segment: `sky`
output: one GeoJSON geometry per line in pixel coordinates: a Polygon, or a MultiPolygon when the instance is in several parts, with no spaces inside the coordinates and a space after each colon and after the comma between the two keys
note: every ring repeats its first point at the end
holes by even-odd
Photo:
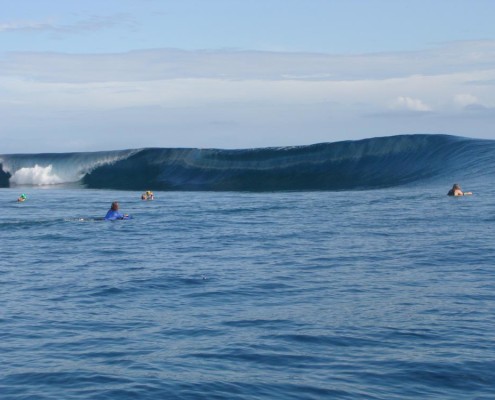
{"type": "Polygon", "coordinates": [[[151,147],[243,148],[299,145],[415,133],[438,133],[495,140],[495,0],[93,0],[77,1],[55,0],[0,1],[0,154],[110,150],[151,147]]]}

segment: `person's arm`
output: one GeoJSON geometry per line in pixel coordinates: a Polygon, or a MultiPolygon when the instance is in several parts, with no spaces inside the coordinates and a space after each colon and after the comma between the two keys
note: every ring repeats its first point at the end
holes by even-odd
{"type": "Polygon", "coordinates": [[[117,211],[109,210],[106,215],[104,219],[109,221],[120,220],[128,218],[128,214],[123,214],[117,211]]]}

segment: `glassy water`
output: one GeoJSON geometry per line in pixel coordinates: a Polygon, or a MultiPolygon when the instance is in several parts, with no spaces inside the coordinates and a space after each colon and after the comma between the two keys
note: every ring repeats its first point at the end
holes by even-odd
{"type": "Polygon", "coordinates": [[[155,192],[156,201],[140,201],[140,192],[70,189],[29,189],[26,203],[16,203],[19,189],[0,190],[0,399],[15,399],[395,399],[426,398],[445,399],[490,399],[495,397],[495,206],[493,189],[464,198],[449,198],[444,194],[449,187],[422,190],[401,188],[373,191],[253,193],[155,192]],[[120,200],[121,210],[134,216],[131,221],[101,222],[113,200],[120,200]]]}

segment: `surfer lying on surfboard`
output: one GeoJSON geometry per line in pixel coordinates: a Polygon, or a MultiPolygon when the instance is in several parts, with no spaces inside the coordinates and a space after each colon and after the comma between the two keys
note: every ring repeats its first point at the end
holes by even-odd
{"type": "Polygon", "coordinates": [[[448,193],[449,196],[457,196],[472,195],[472,192],[463,192],[460,186],[461,185],[456,184],[455,183],[448,193]]]}

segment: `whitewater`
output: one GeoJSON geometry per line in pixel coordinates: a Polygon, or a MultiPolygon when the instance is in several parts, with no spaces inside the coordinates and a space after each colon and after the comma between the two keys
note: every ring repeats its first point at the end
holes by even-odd
{"type": "Polygon", "coordinates": [[[495,229],[495,141],[440,135],[410,135],[285,148],[237,150],[197,149],[137,149],[90,153],[26,154],[1,155],[0,190],[0,394],[1,400],[108,399],[487,399],[495,398],[495,229]],[[120,201],[121,211],[134,216],[128,221],[101,221],[112,201],[120,201]],[[445,195],[454,182],[474,195],[456,198],[445,195]],[[142,190],[154,190],[155,201],[140,201],[142,190]],[[16,201],[21,192],[29,197],[22,203],[16,201]]]}

